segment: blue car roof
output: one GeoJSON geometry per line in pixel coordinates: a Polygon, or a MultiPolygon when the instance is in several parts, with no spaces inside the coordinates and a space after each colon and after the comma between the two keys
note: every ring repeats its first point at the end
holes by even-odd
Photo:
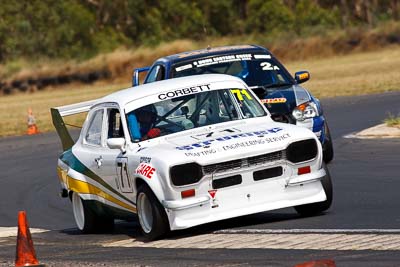
{"type": "Polygon", "coordinates": [[[212,56],[221,55],[229,53],[229,54],[236,53],[243,53],[266,52],[270,53],[266,48],[255,45],[238,45],[234,46],[225,46],[209,48],[184,52],[160,58],[155,62],[167,62],[173,64],[178,62],[201,58],[212,56]]]}

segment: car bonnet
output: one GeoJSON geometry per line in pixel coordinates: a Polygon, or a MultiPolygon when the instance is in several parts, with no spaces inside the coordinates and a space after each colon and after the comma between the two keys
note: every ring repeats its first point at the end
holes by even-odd
{"type": "MultiPolygon", "coordinates": [[[[288,124],[278,123],[259,118],[239,122],[225,123],[216,127],[203,127],[171,136],[165,137],[158,144],[146,149],[145,154],[162,155],[169,155],[164,160],[171,163],[195,161],[201,164],[209,164],[215,162],[246,157],[279,151],[284,149],[293,141],[315,138],[313,134],[307,129],[288,124]]],[[[148,142],[149,146],[152,142],[148,142]]]]}

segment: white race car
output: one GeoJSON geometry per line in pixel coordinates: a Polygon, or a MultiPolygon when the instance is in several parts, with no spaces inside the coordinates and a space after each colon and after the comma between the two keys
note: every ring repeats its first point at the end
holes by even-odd
{"type": "Polygon", "coordinates": [[[87,232],[109,229],[114,225],[114,219],[126,219],[137,213],[141,229],[145,237],[150,240],[161,238],[167,231],[187,228],[210,222],[292,206],[302,215],[310,215],[322,212],[330,207],[332,200],[332,187],[328,171],[322,162],[322,148],[315,135],[310,130],[294,125],[274,122],[266,109],[241,79],[221,74],[211,74],[161,81],[119,91],[100,99],[51,109],[54,124],[61,139],[64,151],[58,161],[58,173],[62,188],[62,196],[70,198],[76,223],[80,231],[87,232]],[[73,142],[62,117],[81,112],[89,112],[78,140],[73,142]]]}

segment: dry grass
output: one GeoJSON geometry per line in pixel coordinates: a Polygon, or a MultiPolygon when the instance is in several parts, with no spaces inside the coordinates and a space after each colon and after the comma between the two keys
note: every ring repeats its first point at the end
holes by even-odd
{"type": "Polygon", "coordinates": [[[113,79],[123,81],[130,76],[133,68],[149,65],[156,59],[163,56],[196,49],[204,48],[209,45],[213,47],[234,44],[256,43],[268,48],[280,59],[292,60],[317,59],[358,52],[375,51],[391,45],[400,43],[400,22],[381,23],[373,29],[360,27],[350,28],[342,30],[329,30],[308,36],[297,37],[290,33],[284,32],[274,36],[264,35],[256,36],[250,35],[215,37],[208,37],[200,41],[184,40],[178,40],[168,43],[162,43],[155,47],[122,47],[113,52],[99,55],[91,59],[84,61],[73,60],[49,59],[32,60],[20,59],[0,65],[0,76],[1,82],[11,82],[15,80],[23,80],[93,72],[100,71],[107,71],[113,79]]]}
{"type": "Polygon", "coordinates": [[[367,52],[348,55],[332,57],[324,59],[299,61],[285,63],[291,73],[300,70],[309,70],[311,74],[311,80],[303,85],[315,95],[319,97],[332,97],[346,95],[357,95],[400,90],[400,81],[399,77],[400,63],[400,46],[393,46],[393,47],[372,52],[367,52]]]}
{"type": "MultiPolygon", "coordinates": [[[[292,62],[284,62],[292,74],[299,70],[307,70],[311,72],[312,79],[303,85],[318,97],[333,97],[343,95],[356,95],[383,92],[395,90],[400,90],[399,72],[400,68],[400,45],[388,49],[327,58],[292,62]]],[[[126,79],[118,82],[100,82],[87,86],[72,84],[67,86],[30,93],[18,93],[14,95],[0,97],[0,111],[3,117],[0,123],[0,136],[19,135],[25,134],[27,127],[27,108],[32,107],[40,131],[44,132],[53,130],[49,109],[51,107],[69,104],[98,98],[120,89],[130,86],[130,80],[128,76],[126,79]]],[[[173,50],[169,48],[156,53],[157,57],[172,53],[176,50],[184,50],[177,43],[173,50]]],[[[73,124],[82,123],[83,117],[73,118],[67,122],[73,124]]],[[[145,49],[138,54],[155,53],[150,49],[145,49]]],[[[125,58],[127,55],[123,53],[117,53],[113,56],[125,58]]]]}
{"type": "MultiPolygon", "coordinates": [[[[0,97],[0,114],[3,114],[3,118],[0,121],[0,136],[21,135],[25,134],[27,130],[27,110],[31,106],[40,132],[46,132],[54,130],[51,119],[50,108],[98,98],[120,89],[129,87],[129,83],[121,84],[115,84],[107,85],[103,83],[97,83],[89,86],[75,85],[68,85],[63,88],[51,89],[34,93],[21,93],[13,95],[0,97]]],[[[75,125],[81,125],[83,118],[82,116],[72,116],[68,119],[68,123],[75,125]]]]}

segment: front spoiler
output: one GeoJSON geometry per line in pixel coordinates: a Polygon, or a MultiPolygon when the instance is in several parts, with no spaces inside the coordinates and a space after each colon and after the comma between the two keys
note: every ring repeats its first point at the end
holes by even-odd
{"type": "Polygon", "coordinates": [[[211,222],[267,211],[284,208],[325,201],[326,195],[320,180],[328,173],[323,169],[311,173],[298,176],[285,183],[281,183],[276,180],[272,180],[262,185],[258,185],[254,187],[247,186],[227,188],[218,191],[215,198],[204,195],[181,200],[164,200],[162,203],[166,210],[170,224],[171,230],[183,229],[211,222]]]}
{"type": "Polygon", "coordinates": [[[300,175],[294,178],[290,179],[288,183],[287,184],[288,187],[293,186],[297,186],[302,185],[308,183],[310,183],[321,180],[327,174],[324,168],[321,168],[320,170],[312,172],[312,173],[300,175]]]}
{"type": "Polygon", "coordinates": [[[207,196],[203,196],[203,197],[196,198],[192,198],[181,200],[169,200],[171,201],[164,200],[163,199],[162,204],[166,209],[175,210],[180,210],[194,207],[203,205],[208,204],[210,203],[211,197],[207,196]]]}

